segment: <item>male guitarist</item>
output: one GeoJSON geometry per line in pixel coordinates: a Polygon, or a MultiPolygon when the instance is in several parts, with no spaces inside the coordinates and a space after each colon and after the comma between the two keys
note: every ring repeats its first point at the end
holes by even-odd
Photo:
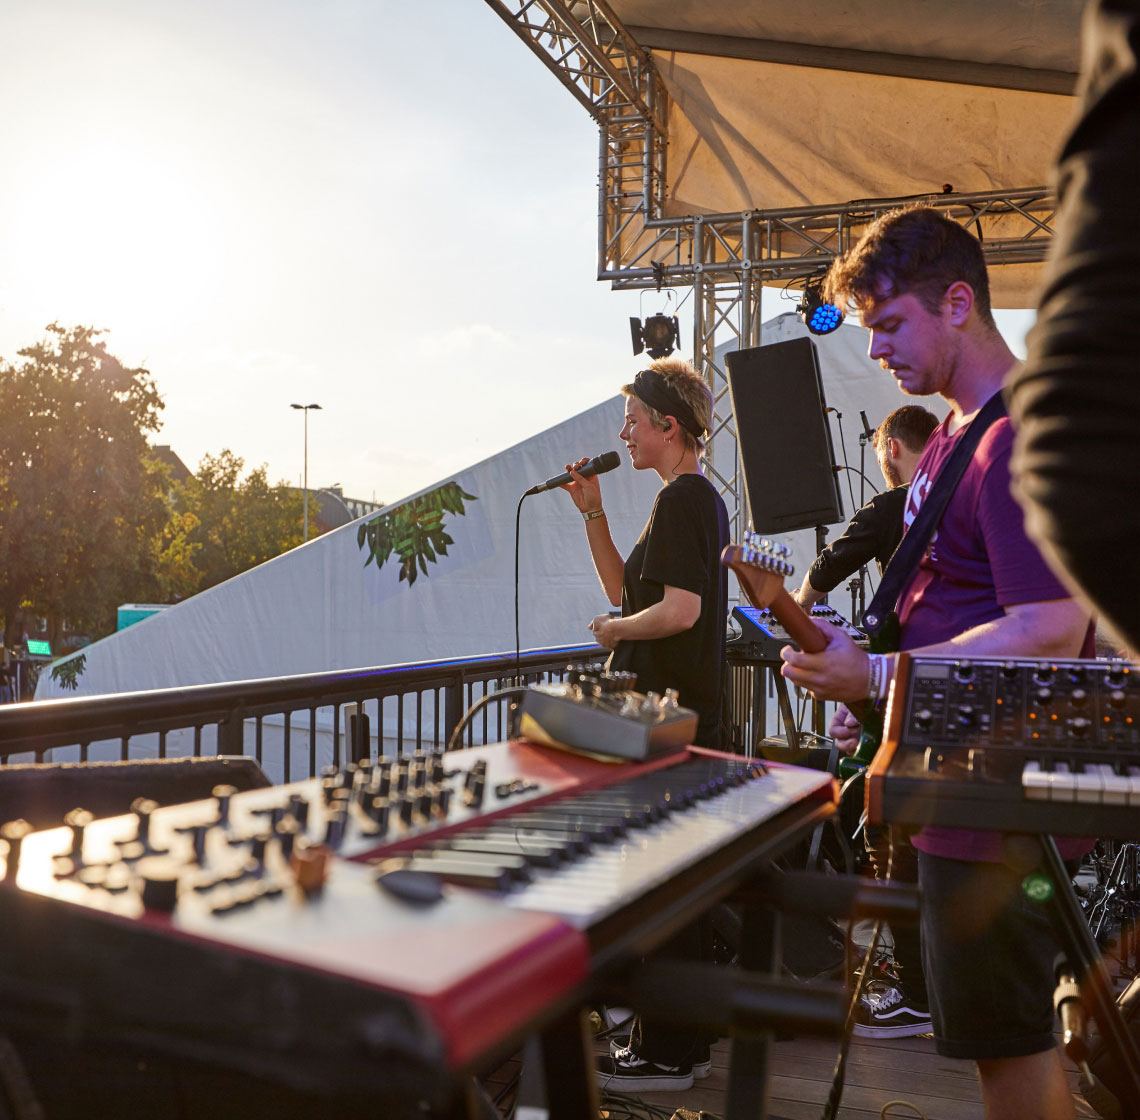
{"type": "MultiPolygon", "coordinates": [[[[1057,948],[1043,919],[1021,902],[1020,877],[1002,864],[1000,833],[927,827],[915,836],[923,898],[921,931],[934,1034],[940,1054],[976,1061],[987,1116],[993,1120],[1067,1120],[1075,1115],[1052,1032],[1053,961],[1057,948]]],[[[949,415],[929,439],[911,484],[906,518],[908,529],[950,454],[1016,361],[991,318],[987,272],[979,243],[963,229],[931,208],[918,207],[884,214],[832,268],[825,284],[826,299],[854,305],[870,335],[869,354],[894,376],[907,395],[941,394],[950,406],[949,415]]],[[[1091,647],[1089,615],[1059,583],[1023,531],[1022,515],[1009,490],[1010,423],[1003,414],[986,429],[955,487],[929,545],[898,599],[899,649],[944,656],[1072,657],[1091,647]]],[[[894,655],[866,654],[835,627],[821,626],[829,644],[820,654],[783,649],[783,675],[819,699],[841,700],[857,711],[885,696],[894,668],[894,655]]],[[[855,746],[848,714],[840,708],[831,731],[848,750],[855,746]]],[[[1082,842],[1059,841],[1062,857],[1079,854],[1082,842]]]]}

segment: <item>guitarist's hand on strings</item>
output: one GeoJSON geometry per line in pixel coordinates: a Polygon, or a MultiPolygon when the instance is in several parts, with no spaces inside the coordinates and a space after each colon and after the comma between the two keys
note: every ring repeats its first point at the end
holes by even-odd
{"type": "Polygon", "coordinates": [[[819,653],[806,653],[789,645],[781,648],[780,655],[785,663],[781,670],[782,675],[794,684],[806,690],[817,700],[834,700],[851,703],[868,697],[870,664],[867,654],[861,649],[839,628],[829,623],[812,620],[827,639],[827,647],[819,653]]]}

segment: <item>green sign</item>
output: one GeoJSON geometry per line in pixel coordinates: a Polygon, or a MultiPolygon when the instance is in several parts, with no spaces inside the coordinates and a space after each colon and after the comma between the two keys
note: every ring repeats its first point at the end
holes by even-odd
{"type": "Polygon", "coordinates": [[[48,641],[29,639],[26,642],[28,655],[33,656],[51,657],[52,655],[50,644],[48,641]]]}

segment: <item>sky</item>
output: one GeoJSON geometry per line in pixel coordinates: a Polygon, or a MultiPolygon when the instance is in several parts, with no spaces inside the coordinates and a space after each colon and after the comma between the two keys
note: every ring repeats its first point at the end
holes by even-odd
{"type": "MultiPolygon", "coordinates": [[[[11,362],[54,321],[105,328],[108,349],[128,365],[148,367],[166,404],[156,443],[170,444],[189,467],[227,447],[253,467],[266,463],[270,480],[300,483],[304,461],[303,417],[289,405],[320,403],[308,420],[309,486],[341,486],[348,497],[388,502],[402,498],[606,399],[641,366],[630,349],[628,317],[661,311],[656,293],[614,292],[596,280],[598,130],[586,112],[483,0],[194,0],[6,0],[0,9],[0,151],[0,356],[11,362]]],[[[999,322],[1019,353],[1029,313],[1007,313],[999,322]]],[[[795,306],[766,291],[765,319],[795,306]]],[[[681,337],[691,334],[692,318],[682,290],[681,337]]]]}

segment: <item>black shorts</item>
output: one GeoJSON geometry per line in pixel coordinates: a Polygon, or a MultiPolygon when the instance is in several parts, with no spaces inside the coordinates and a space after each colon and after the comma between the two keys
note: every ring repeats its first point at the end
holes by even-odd
{"type": "Polygon", "coordinates": [[[1024,875],[997,863],[968,863],[918,852],[921,899],[922,954],[937,1052],[945,1056],[964,1060],[1026,1056],[1054,1048],[1054,962],[1059,949],[1041,904],[1028,901],[1020,887],[1024,875]]]}

